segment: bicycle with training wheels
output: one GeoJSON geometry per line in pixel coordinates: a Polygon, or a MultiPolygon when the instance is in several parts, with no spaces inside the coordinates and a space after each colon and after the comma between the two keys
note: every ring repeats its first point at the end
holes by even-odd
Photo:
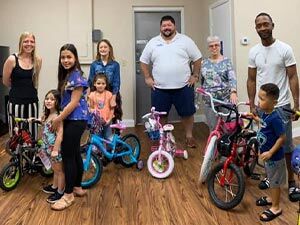
{"type": "MultiPolygon", "coordinates": [[[[233,104],[213,98],[211,94],[202,88],[197,88],[196,93],[207,97],[209,101],[211,108],[217,116],[217,123],[213,131],[210,132],[206,145],[204,149],[204,156],[203,161],[200,168],[199,178],[199,182],[203,183],[206,182],[208,176],[213,164],[220,156],[217,150],[219,146],[220,149],[220,144],[226,142],[227,138],[237,129],[237,125],[241,125],[242,127],[243,123],[242,117],[238,119],[238,124],[233,119],[233,112],[230,107],[233,104]],[[221,110],[222,108],[227,110],[227,112],[221,110]]],[[[244,166],[244,171],[247,176],[252,176],[255,165],[254,161],[245,160],[249,162],[244,166]]],[[[247,148],[250,149],[253,144],[257,143],[256,138],[256,133],[250,130],[246,131],[252,135],[247,144],[247,148]]],[[[251,159],[250,151],[247,151],[246,158],[251,159]]],[[[247,102],[241,102],[236,106],[247,105],[247,102]]]]}
{"type": "Polygon", "coordinates": [[[153,177],[162,179],[168,177],[172,172],[174,168],[174,157],[182,157],[187,160],[188,154],[186,150],[180,149],[177,148],[175,138],[172,133],[174,127],[172,124],[168,124],[162,125],[160,122],[160,116],[168,114],[165,112],[160,112],[155,110],[155,107],[151,107],[151,112],[146,114],[141,118],[145,120],[145,125],[146,131],[151,141],[159,141],[159,145],[155,145],[155,144],[150,147],[152,152],[148,158],[147,163],[148,170],[153,177]]]}
{"type": "Polygon", "coordinates": [[[2,169],[0,173],[0,187],[6,191],[10,191],[14,189],[25,174],[25,173],[32,174],[39,173],[45,177],[50,177],[53,175],[53,171],[50,166],[45,167],[40,158],[41,154],[45,154],[40,149],[42,145],[42,140],[34,140],[29,130],[29,123],[36,123],[40,124],[39,120],[32,119],[32,120],[14,117],[13,115],[8,115],[11,117],[14,124],[13,134],[6,143],[5,150],[11,157],[9,161],[2,169]]]}
{"type": "MultiPolygon", "coordinates": [[[[103,138],[96,133],[90,132],[89,138],[87,143],[81,147],[81,154],[83,161],[84,172],[81,184],[83,188],[88,188],[92,186],[97,183],[100,179],[102,174],[103,168],[102,160],[109,161],[113,161],[119,163],[125,167],[129,168],[136,164],[138,169],[143,169],[143,161],[139,159],[141,148],[140,142],[137,136],[133,134],[128,134],[124,136],[119,135],[115,133],[111,138],[107,139],[103,138]],[[100,154],[100,158],[98,157],[98,153],[100,154]]],[[[119,121],[115,124],[109,126],[121,132],[126,129],[126,125],[119,121]]]]}

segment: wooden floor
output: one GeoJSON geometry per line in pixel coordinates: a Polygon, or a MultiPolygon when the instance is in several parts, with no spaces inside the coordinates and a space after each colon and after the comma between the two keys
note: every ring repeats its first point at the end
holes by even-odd
{"type": "MultiPolygon", "coordinates": [[[[175,159],[175,168],[170,177],[164,180],[153,179],[145,167],[142,171],[138,171],[135,167],[127,169],[112,163],[105,168],[100,182],[88,191],[88,196],[81,198],[76,198],[75,204],[61,212],[52,211],[46,201],[47,195],[41,191],[43,185],[47,184],[52,181],[37,175],[26,175],[21,181],[16,189],[10,192],[0,191],[0,225],[30,225],[47,224],[52,225],[57,224],[66,225],[70,224],[75,225],[84,224],[89,225],[93,224],[118,225],[193,225],[246,225],[259,224],[288,225],[297,224],[298,208],[298,203],[291,203],[287,196],[287,186],[283,190],[281,198],[282,216],[269,223],[260,222],[259,214],[265,208],[255,206],[255,199],[266,194],[257,188],[258,181],[247,179],[246,184],[246,193],[240,205],[229,211],[220,210],[213,205],[209,198],[206,186],[197,183],[203,148],[208,134],[208,128],[202,123],[196,123],[195,128],[195,134],[199,147],[195,149],[188,149],[189,155],[189,160],[175,159]]],[[[139,126],[127,130],[137,134],[140,138],[142,146],[142,158],[145,162],[149,153],[149,142],[143,131],[143,127],[139,126]]],[[[8,162],[9,158],[4,151],[4,142],[8,135],[0,137],[0,169],[8,162]]],[[[178,144],[184,143],[182,126],[176,123],[174,132],[178,144]]]]}

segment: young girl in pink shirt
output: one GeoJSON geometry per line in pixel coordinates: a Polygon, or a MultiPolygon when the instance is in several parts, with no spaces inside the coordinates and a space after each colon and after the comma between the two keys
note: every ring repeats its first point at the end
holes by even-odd
{"type": "Polygon", "coordinates": [[[91,91],[88,97],[88,102],[90,111],[95,115],[100,117],[102,122],[102,128],[100,134],[103,138],[108,138],[112,135],[112,131],[110,127],[111,121],[114,116],[114,109],[115,108],[111,107],[110,102],[112,98],[112,93],[106,89],[108,89],[108,80],[106,75],[102,73],[100,74],[96,74],[96,75],[93,80],[93,85],[91,89],[91,91]]]}

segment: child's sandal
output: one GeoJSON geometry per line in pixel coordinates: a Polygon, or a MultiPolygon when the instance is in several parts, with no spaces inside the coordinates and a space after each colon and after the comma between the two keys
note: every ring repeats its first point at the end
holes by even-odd
{"type": "Polygon", "coordinates": [[[59,211],[59,210],[63,210],[67,208],[73,204],[74,201],[74,197],[72,200],[68,200],[65,196],[62,196],[61,199],[58,200],[58,201],[51,205],[51,209],[59,211]]]}

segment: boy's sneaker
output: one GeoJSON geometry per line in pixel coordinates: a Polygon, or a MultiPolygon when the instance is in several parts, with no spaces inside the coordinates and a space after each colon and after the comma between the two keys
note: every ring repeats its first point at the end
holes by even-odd
{"type": "Polygon", "coordinates": [[[59,200],[64,195],[57,192],[55,192],[55,193],[50,195],[47,199],[47,202],[52,204],[59,200]]]}
{"type": "Polygon", "coordinates": [[[294,186],[289,186],[289,200],[292,202],[300,201],[300,189],[294,186]]]}
{"type": "Polygon", "coordinates": [[[46,186],[43,188],[43,192],[50,194],[53,194],[57,192],[57,188],[53,188],[51,183],[50,185],[46,186]]]}
{"type": "Polygon", "coordinates": [[[260,190],[268,189],[270,186],[270,182],[268,178],[266,177],[259,183],[259,187],[258,185],[259,189],[262,189],[260,190]]]}

